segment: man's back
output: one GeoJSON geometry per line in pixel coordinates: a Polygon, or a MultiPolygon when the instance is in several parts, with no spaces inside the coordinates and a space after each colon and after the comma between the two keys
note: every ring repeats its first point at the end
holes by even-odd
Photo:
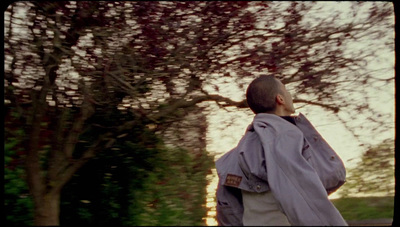
{"type": "MultiPolygon", "coordinates": [[[[316,164],[310,160],[322,156],[336,154],[326,145],[322,146],[326,141],[313,140],[308,142],[306,138],[309,134],[316,136],[320,134],[312,127],[297,127],[294,122],[285,120],[278,116],[270,114],[258,114],[237,147],[220,158],[216,164],[220,180],[217,192],[218,203],[222,202],[229,207],[231,202],[222,197],[218,197],[218,191],[224,190],[227,186],[240,189],[243,193],[243,203],[235,201],[231,208],[236,210],[238,205],[242,206],[243,214],[236,219],[243,217],[243,225],[276,225],[272,223],[264,223],[274,220],[274,215],[285,224],[287,220],[294,225],[347,225],[340,214],[328,199],[327,189],[311,164],[316,164]],[[314,147],[323,150],[314,151],[314,147]],[[283,213],[288,218],[285,222],[283,213]],[[304,136],[302,130],[306,133],[304,136]]],[[[327,159],[334,164],[334,172],[342,172],[341,159],[327,159]],[[335,169],[337,163],[339,168],[335,169]]],[[[309,123],[304,116],[300,115],[298,120],[301,125],[309,123]]],[[[337,178],[328,175],[329,183],[337,178]]],[[[330,169],[330,164],[324,164],[324,169],[330,169]]],[[[217,210],[217,220],[219,214],[217,210]]]]}

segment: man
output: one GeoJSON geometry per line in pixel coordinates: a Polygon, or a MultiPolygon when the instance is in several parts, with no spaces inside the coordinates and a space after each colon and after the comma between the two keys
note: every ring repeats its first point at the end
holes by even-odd
{"type": "Polygon", "coordinates": [[[347,224],[338,211],[328,199],[328,194],[334,191],[344,183],[345,175],[344,165],[335,153],[316,131],[304,116],[294,117],[289,116],[295,112],[292,97],[281,82],[273,76],[261,76],[249,84],[246,94],[248,105],[256,115],[253,122],[249,127],[237,147],[224,155],[216,163],[217,170],[219,177],[219,183],[217,191],[217,220],[220,225],[252,225],[256,226],[267,225],[317,225],[322,226],[329,225],[342,226],[347,224]],[[322,151],[323,155],[329,154],[331,158],[326,161],[324,156],[320,156],[315,150],[322,151]]]}

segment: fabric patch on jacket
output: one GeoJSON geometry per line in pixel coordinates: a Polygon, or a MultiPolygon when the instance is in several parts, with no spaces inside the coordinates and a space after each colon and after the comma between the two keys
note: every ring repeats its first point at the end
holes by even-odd
{"type": "Polygon", "coordinates": [[[237,187],[240,185],[242,178],[243,177],[231,174],[228,174],[225,181],[224,185],[228,186],[237,187]]]}

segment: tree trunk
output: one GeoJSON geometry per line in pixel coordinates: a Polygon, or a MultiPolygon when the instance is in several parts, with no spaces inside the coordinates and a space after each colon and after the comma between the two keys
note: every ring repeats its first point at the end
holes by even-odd
{"type": "Polygon", "coordinates": [[[33,116],[32,125],[29,134],[29,139],[26,148],[27,152],[26,163],[27,180],[30,192],[32,194],[34,203],[34,224],[37,226],[54,226],[59,225],[60,195],[61,189],[56,189],[48,190],[49,188],[46,182],[39,152],[40,149],[39,142],[44,139],[40,137],[41,125],[42,119],[47,107],[46,102],[46,98],[50,86],[48,82],[46,81],[38,96],[33,98],[33,116]]]}
{"type": "Polygon", "coordinates": [[[36,200],[35,205],[35,213],[34,222],[35,226],[57,226],[61,223],[59,223],[60,203],[60,192],[56,192],[49,194],[45,194],[40,200],[36,200]]]}

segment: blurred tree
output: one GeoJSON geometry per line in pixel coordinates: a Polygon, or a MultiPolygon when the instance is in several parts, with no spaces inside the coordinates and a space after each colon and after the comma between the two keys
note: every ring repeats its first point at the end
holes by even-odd
{"type": "Polygon", "coordinates": [[[368,100],[360,101],[348,97],[349,92],[362,92],[366,85],[370,86],[376,82],[392,83],[394,78],[380,79],[365,71],[367,60],[377,56],[379,47],[393,49],[393,5],[386,2],[349,2],[347,14],[338,12],[329,18],[318,13],[320,5],[309,2],[133,2],[82,1],[74,2],[58,1],[54,2],[17,2],[9,6],[5,13],[5,96],[6,116],[13,108],[19,115],[18,120],[23,123],[24,136],[21,143],[24,147],[27,178],[30,192],[34,199],[36,225],[59,225],[59,200],[61,190],[81,166],[95,156],[97,152],[111,148],[119,136],[129,132],[139,121],[151,128],[158,134],[190,113],[199,112],[197,104],[207,101],[215,101],[220,107],[233,106],[241,108],[247,107],[245,100],[235,101],[219,92],[220,88],[228,85],[221,82],[222,78],[241,89],[258,74],[273,73],[286,84],[293,86],[294,102],[320,106],[334,112],[343,111],[351,114],[368,113],[375,124],[381,125],[383,117],[376,119],[376,110],[370,106],[368,100]],[[106,124],[109,113],[117,109],[130,112],[135,116],[134,120],[117,120],[106,124]],[[346,52],[348,48],[364,40],[377,40],[371,46],[346,52]],[[92,127],[97,127],[88,142],[82,142],[79,137],[92,127]],[[77,146],[84,146],[87,150],[75,152],[77,146]],[[93,117],[96,112],[102,117],[93,117]]]}
{"type": "Polygon", "coordinates": [[[368,196],[394,196],[395,189],[394,164],[394,140],[388,139],[377,145],[370,148],[363,153],[363,155],[359,161],[354,167],[348,170],[348,175],[346,184],[341,189],[339,192],[340,196],[344,197],[361,196],[359,195],[368,196]]]}
{"type": "MultiPolygon", "coordinates": [[[[202,207],[206,198],[206,176],[213,163],[212,157],[197,152],[198,156],[185,149],[167,147],[162,140],[144,125],[137,122],[136,126],[129,132],[118,137],[112,147],[97,154],[93,159],[83,166],[65,186],[61,194],[60,225],[78,225],[105,226],[114,225],[118,226],[167,225],[203,225],[203,219],[206,214],[206,209],[202,207]]],[[[132,120],[131,114],[114,111],[113,118],[108,118],[110,124],[116,119],[124,118],[132,120]]],[[[89,141],[93,133],[88,130],[80,139],[89,141]]],[[[76,152],[85,150],[84,146],[78,144],[76,152]]]]}
{"type": "Polygon", "coordinates": [[[32,225],[33,215],[33,206],[32,201],[29,196],[29,190],[25,178],[24,169],[22,164],[22,160],[26,154],[26,153],[21,145],[21,141],[24,136],[24,132],[21,128],[23,127],[14,119],[18,119],[18,113],[10,109],[11,114],[5,117],[5,125],[4,131],[5,133],[4,150],[4,212],[6,215],[5,225],[10,226],[14,226],[16,222],[21,225],[32,225]],[[11,123],[15,121],[15,125],[11,123]]]}

